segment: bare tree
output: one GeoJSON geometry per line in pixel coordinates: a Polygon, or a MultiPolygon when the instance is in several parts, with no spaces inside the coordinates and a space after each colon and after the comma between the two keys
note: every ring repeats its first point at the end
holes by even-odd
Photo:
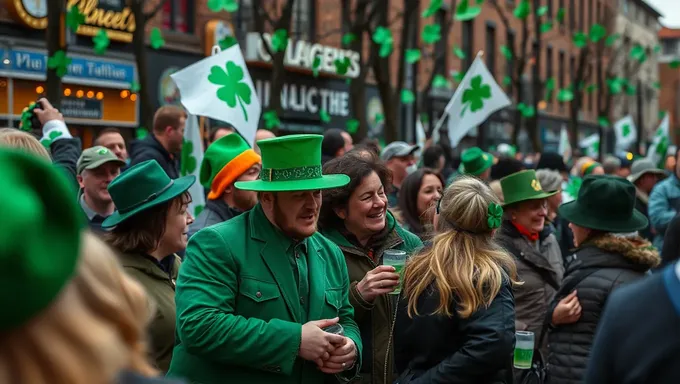
{"type": "MultiPolygon", "coordinates": [[[[47,18],[48,22],[45,35],[48,53],[48,57],[52,57],[60,50],[66,52],[67,47],[64,41],[64,29],[62,24],[65,8],[65,1],[47,1],[47,18]]],[[[47,69],[46,85],[47,99],[57,108],[59,108],[62,96],[61,77],[57,75],[57,69],[47,69]]]]}

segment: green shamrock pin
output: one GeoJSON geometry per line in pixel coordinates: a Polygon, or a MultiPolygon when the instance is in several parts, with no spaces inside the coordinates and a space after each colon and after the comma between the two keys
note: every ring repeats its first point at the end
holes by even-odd
{"type": "Polygon", "coordinates": [[[348,71],[351,62],[349,58],[350,57],[345,57],[341,59],[336,59],[334,60],[334,64],[336,69],[336,73],[339,75],[345,75],[348,71]]]}
{"type": "Polygon", "coordinates": [[[588,38],[585,33],[581,32],[577,32],[573,34],[572,40],[573,44],[578,48],[584,48],[588,43],[588,38]]]}
{"type": "Polygon", "coordinates": [[[60,131],[56,130],[52,130],[47,137],[44,138],[40,140],[41,144],[46,148],[49,149],[52,143],[56,138],[60,137],[63,133],[60,131]]]}
{"type": "Polygon", "coordinates": [[[274,52],[283,52],[286,50],[288,43],[288,31],[285,29],[277,29],[274,33],[271,38],[271,46],[274,52]]]}
{"type": "Polygon", "coordinates": [[[66,17],[66,24],[67,28],[71,30],[75,34],[80,26],[80,25],[84,24],[85,20],[85,15],[81,12],[77,6],[71,6],[68,10],[66,17]]]}
{"type": "Polygon", "coordinates": [[[350,45],[353,42],[357,40],[357,38],[356,34],[352,33],[347,33],[342,36],[342,44],[346,46],[350,45]]]}
{"type": "Polygon", "coordinates": [[[181,166],[180,172],[182,176],[185,176],[191,174],[196,170],[197,164],[197,160],[193,155],[193,151],[194,147],[193,142],[185,139],[184,138],[181,153],[181,166]]]}
{"type": "Polygon", "coordinates": [[[420,60],[422,55],[420,50],[418,49],[407,49],[405,52],[405,59],[407,63],[412,64],[420,60]]]}
{"type": "Polygon", "coordinates": [[[378,26],[374,32],[372,36],[373,41],[380,46],[379,52],[379,56],[382,58],[388,57],[392,53],[393,47],[393,38],[391,30],[383,26],[378,26]]]}
{"type": "Polygon", "coordinates": [[[469,0],[460,0],[456,8],[456,12],[453,18],[458,21],[466,21],[471,20],[478,16],[481,12],[482,8],[479,6],[470,6],[469,0]]]}
{"type": "Polygon", "coordinates": [[[560,102],[571,102],[574,98],[574,94],[572,90],[568,88],[564,88],[566,89],[562,89],[558,92],[557,99],[560,102]]]}
{"type": "Polygon", "coordinates": [[[252,92],[248,84],[242,81],[244,78],[244,70],[232,61],[226,61],[226,70],[219,66],[212,66],[210,75],[208,77],[208,81],[216,85],[220,86],[216,93],[218,98],[223,101],[231,108],[235,108],[237,104],[240,106],[246,122],[248,121],[248,115],[245,106],[251,104],[251,96],[252,92]]]}
{"type": "Polygon", "coordinates": [[[67,56],[64,50],[57,50],[53,56],[49,57],[47,64],[48,68],[55,70],[58,77],[62,77],[67,74],[68,67],[71,63],[72,59],[67,56]]]}
{"type": "Polygon", "coordinates": [[[462,60],[466,59],[467,55],[466,54],[460,47],[456,46],[453,47],[453,52],[455,56],[462,60]]]}
{"type": "Polygon", "coordinates": [[[278,116],[275,110],[269,110],[263,114],[263,118],[265,122],[265,128],[269,130],[280,126],[280,121],[278,116]]]}
{"type": "Polygon", "coordinates": [[[450,85],[446,77],[440,74],[438,74],[434,76],[432,83],[432,87],[437,88],[448,88],[450,85]]]}
{"type": "Polygon", "coordinates": [[[589,33],[589,37],[592,43],[597,43],[606,36],[606,31],[605,27],[600,24],[594,24],[591,28],[589,33]]]}
{"type": "Polygon", "coordinates": [[[591,145],[591,149],[593,152],[594,153],[598,153],[599,155],[600,148],[600,144],[599,140],[592,143],[594,144],[591,145]]]}
{"type": "Polygon", "coordinates": [[[143,127],[140,127],[136,129],[135,133],[136,139],[141,140],[147,137],[148,135],[148,131],[147,129],[143,127]]]}
{"type": "Polygon", "coordinates": [[[358,132],[359,125],[359,121],[356,119],[351,119],[346,122],[346,128],[349,134],[356,134],[357,130],[358,132]]]}
{"type": "Polygon", "coordinates": [[[96,36],[94,36],[92,40],[94,45],[94,50],[96,54],[101,55],[105,54],[110,43],[110,40],[105,29],[100,29],[96,36]]]}
{"type": "Polygon", "coordinates": [[[323,109],[321,109],[319,113],[320,118],[323,123],[328,123],[331,121],[331,117],[327,111],[323,109]]]}
{"type": "Polygon", "coordinates": [[[461,119],[465,114],[469,108],[473,113],[484,108],[484,99],[490,99],[492,95],[491,92],[491,88],[488,84],[484,84],[481,75],[477,75],[471,79],[469,88],[465,89],[462,101],[464,105],[461,111],[461,119]]]}
{"type": "Polygon", "coordinates": [[[423,42],[426,44],[433,44],[441,40],[441,26],[438,24],[429,24],[424,27],[422,35],[423,42]]]}
{"type": "Polygon", "coordinates": [[[443,4],[443,0],[431,0],[427,8],[421,14],[422,18],[425,18],[433,16],[440,10],[443,4]]]}
{"type": "Polygon", "coordinates": [[[239,7],[238,0],[208,0],[207,3],[208,8],[213,12],[218,12],[222,10],[229,12],[236,12],[239,7]]]}
{"type": "Polygon", "coordinates": [[[104,155],[108,153],[110,151],[106,148],[102,148],[97,151],[97,153],[100,155],[104,155]]]}
{"type": "Polygon", "coordinates": [[[630,135],[631,131],[631,129],[630,124],[624,124],[622,128],[622,133],[623,137],[627,137],[630,135]]]}
{"type": "Polygon", "coordinates": [[[614,33],[606,38],[605,42],[605,46],[608,47],[609,47],[613,46],[620,37],[621,35],[618,33],[614,33]]]}
{"type": "Polygon", "coordinates": [[[415,101],[415,97],[414,93],[410,90],[404,88],[401,92],[401,102],[404,104],[410,104],[414,102],[415,101]]]}
{"type": "Polygon", "coordinates": [[[151,30],[149,38],[151,47],[156,50],[161,48],[165,45],[165,41],[163,37],[160,29],[156,27],[151,30]]]}
{"type": "Polygon", "coordinates": [[[233,46],[238,44],[238,43],[237,39],[233,36],[225,36],[225,37],[221,39],[218,43],[221,50],[225,50],[233,46]]]}
{"type": "Polygon", "coordinates": [[[318,77],[321,63],[321,57],[318,55],[316,55],[313,60],[312,66],[313,74],[314,77],[318,77]]]}
{"type": "Polygon", "coordinates": [[[511,50],[508,46],[504,45],[501,45],[500,50],[502,54],[507,60],[511,60],[513,58],[513,54],[511,50]]]}
{"type": "Polygon", "coordinates": [[[530,6],[529,0],[521,0],[519,4],[515,9],[513,13],[514,16],[518,19],[523,20],[527,18],[531,12],[531,4],[530,6]]]}
{"type": "Polygon", "coordinates": [[[495,229],[500,227],[502,222],[503,213],[503,209],[498,203],[491,202],[488,207],[487,216],[487,224],[490,229],[495,229]]]}

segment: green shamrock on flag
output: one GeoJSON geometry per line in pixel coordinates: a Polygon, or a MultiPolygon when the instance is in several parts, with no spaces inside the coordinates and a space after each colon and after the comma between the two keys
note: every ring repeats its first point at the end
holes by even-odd
{"type": "Polygon", "coordinates": [[[77,6],[71,6],[68,10],[66,17],[66,24],[67,28],[71,30],[75,34],[80,26],[80,25],[84,24],[85,20],[85,15],[81,12],[77,6]]]}
{"type": "Polygon", "coordinates": [[[156,27],[151,30],[149,38],[150,40],[150,44],[153,49],[159,49],[165,45],[165,41],[159,28],[156,27]]]}
{"type": "Polygon", "coordinates": [[[656,149],[656,153],[662,157],[666,156],[666,155],[668,148],[668,138],[666,135],[662,135],[659,142],[657,145],[656,149]]]}
{"type": "Polygon", "coordinates": [[[263,114],[263,118],[265,122],[265,128],[270,130],[276,127],[280,126],[280,121],[276,111],[272,110],[269,110],[263,114]]]}
{"type": "Polygon", "coordinates": [[[63,77],[67,72],[68,67],[71,63],[72,59],[67,56],[64,50],[57,50],[53,56],[49,57],[47,64],[48,68],[55,70],[58,77],[63,77]]]}
{"type": "Polygon", "coordinates": [[[464,90],[462,101],[464,105],[461,111],[461,117],[463,117],[467,111],[469,106],[471,112],[475,112],[482,109],[484,106],[484,100],[492,97],[491,88],[488,84],[484,84],[481,74],[473,77],[470,83],[470,87],[464,90]]]}
{"type": "Polygon", "coordinates": [[[221,50],[225,50],[233,46],[238,44],[238,42],[234,36],[226,36],[218,42],[219,46],[221,50]]]}
{"type": "Polygon", "coordinates": [[[94,50],[96,54],[101,55],[105,54],[108,47],[109,47],[110,41],[106,31],[104,29],[100,29],[96,36],[93,38],[94,50]]]}
{"type": "Polygon", "coordinates": [[[372,36],[372,40],[377,44],[380,45],[379,56],[382,58],[388,57],[392,53],[393,47],[393,38],[391,30],[383,26],[378,26],[372,36]]]}
{"type": "Polygon", "coordinates": [[[593,152],[593,153],[597,153],[599,154],[600,147],[600,143],[599,140],[592,143],[591,148],[593,152]]]}
{"type": "Polygon", "coordinates": [[[218,66],[211,67],[211,72],[208,77],[208,81],[216,85],[221,86],[216,93],[218,98],[223,101],[231,108],[235,108],[237,104],[241,107],[246,123],[248,120],[248,115],[245,106],[251,104],[251,96],[252,92],[249,86],[243,81],[244,75],[243,69],[232,61],[226,61],[226,70],[218,66]]]}
{"type": "Polygon", "coordinates": [[[48,136],[41,139],[40,141],[41,143],[45,148],[49,149],[53,141],[57,138],[63,135],[61,131],[54,130],[50,132],[48,136]]]}
{"type": "Polygon", "coordinates": [[[433,44],[441,40],[441,26],[438,24],[431,24],[425,26],[422,33],[422,39],[425,44],[433,44]]]}
{"type": "Polygon", "coordinates": [[[631,129],[630,124],[624,124],[622,128],[622,133],[623,137],[627,137],[630,135],[631,131],[631,129]]]}
{"type": "Polygon", "coordinates": [[[346,126],[347,131],[351,134],[355,134],[358,130],[359,125],[359,121],[356,119],[351,119],[347,121],[346,126]]]}
{"type": "Polygon", "coordinates": [[[197,160],[193,155],[193,151],[194,147],[193,142],[184,139],[181,154],[181,167],[180,171],[182,176],[185,176],[191,174],[196,170],[197,164],[197,160]]]}
{"type": "Polygon", "coordinates": [[[213,12],[218,12],[222,10],[229,12],[236,12],[239,7],[238,0],[208,0],[207,3],[208,8],[213,12]]]}

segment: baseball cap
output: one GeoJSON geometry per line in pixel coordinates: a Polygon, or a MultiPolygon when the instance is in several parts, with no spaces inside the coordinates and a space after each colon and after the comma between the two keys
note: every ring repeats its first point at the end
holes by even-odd
{"type": "Polygon", "coordinates": [[[387,161],[395,157],[401,157],[411,155],[420,148],[418,145],[409,145],[408,143],[401,141],[395,141],[386,146],[382,151],[380,157],[382,161],[387,161]]]}
{"type": "Polygon", "coordinates": [[[101,146],[94,146],[83,151],[77,163],[77,174],[81,174],[86,169],[94,169],[108,162],[114,162],[121,166],[121,167],[126,165],[126,163],[118,158],[115,154],[105,147],[101,146]]]}

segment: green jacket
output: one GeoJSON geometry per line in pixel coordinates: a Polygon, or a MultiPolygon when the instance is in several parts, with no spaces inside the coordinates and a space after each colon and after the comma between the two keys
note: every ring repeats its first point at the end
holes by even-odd
{"type": "MultiPolygon", "coordinates": [[[[404,229],[398,224],[392,214],[388,212],[386,220],[390,229],[387,236],[380,247],[376,249],[363,249],[354,245],[337,229],[322,230],[324,235],[340,247],[344,254],[350,281],[350,302],[355,309],[355,319],[360,328],[364,349],[360,383],[384,384],[385,360],[389,362],[386,372],[393,372],[392,362],[393,358],[387,359],[387,348],[394,315],[396,295],[385,295],[376,299],[373,303],[368,303],[362,298],[357,290],[357,284],[369,272],[382,263],[382,256],[385,249],[394,249],[406,251],[410,255],[414,253],[424,245],[418,237],[404,229]],[[374,257],[369,256],[369,251],[374,257]]],[[[390,375],[386,383],[392,383],[396,377],[390,375]]],[[[389,351],[393,351],[393,339],[389,351]]]]}
{"type": "Polygon", "coordinates": [[[309,288],[308,313],[301,312],[301,301],[292,266],[287,254],[293,242],[272,225],[259,205],[250,211],[228,221],[201,230],[191,237],[177,285],[177,341],[169,375],[184,378],[192,383],[211,384],[234,383],[257,384],[322,383],[336,379],[319,371],[314,363],[305,361],[298,356],[301,339],[303,316],[309,321],[339,317],[346,336],[355,342],[359,356],[355,369],[343,373],[343,377],[352,378],[360,367],[361,340],[353,309],[349,302],[349,282],[346,265],[341,252],[333,243],[317,233],[306,239],[309,288]]]}
{"type": "Polygon", "coordinates": [[[143,255],[131,254],[119,254],[119,258],[126,273],[142,285],[155,304],[155,313],[149,326],[148,330],[150,337],[150,355],[157,368],[164,372],[168,370],[172,356],[175,342],[175,282],[177,278],[181,262],[180,258],[175,255],[174,263],[170,274],[166,273],[156,262],[143,255]]]}

